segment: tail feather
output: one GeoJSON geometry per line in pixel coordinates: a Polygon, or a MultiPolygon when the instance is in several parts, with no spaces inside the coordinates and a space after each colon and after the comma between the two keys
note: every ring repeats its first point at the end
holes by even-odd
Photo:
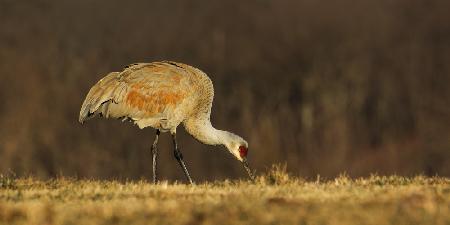
{"type": "Polygon", "coordinates": [[[98,82],[91,88],[84,101],[81,108],[79,116],[79,122],[83,124],[87,120],[94,117],[101,112],[98,111],[100,106],[104,103],[114,99],[114,92],[117,88],[118,84],[117,79],[118,72],[112,72],[98,82]]]}
{"type": "Polygon", "coordinates": [[[83,105],[81,111],[80,109],[79,121],[82,125],[86,120],[88,120],[91,113],[89,112],[90,110],[90,105],[83,105]]]}

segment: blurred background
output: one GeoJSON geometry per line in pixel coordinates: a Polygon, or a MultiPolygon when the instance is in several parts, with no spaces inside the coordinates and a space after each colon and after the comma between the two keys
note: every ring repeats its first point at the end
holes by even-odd
{"type": "MultiPolygon", "coordinates": [[[[216,127],[234,132],[245,138],[250,144],[249,161],[257,171],[262,172],[275,163],[285,163],[292,174],[313,179],[318,175],[330,178],[344,172],[353,177],[366,176],[372,173],[407,175],[417,174],[450,176],[450,5],[449,0],[256,0],[252,1],[232,0],[223,1],[213,0],[148,0],[132,1],[106,0],[0,0],[0,173],[11,171],[20,176],[29,175],[45,178],[61,175],[105,179],[151,179],[151,146],[155,131],[151,129],[140,130],[131,124],[114,120],[94,119],[83,125],[77,123],[81,104],[90,87],[110,71],[121,71],[126,64],[164,60],[183,62],[199,68],[208,74],[214,82],[216,94],[211,119],[216,127]]],[[[202,145],[193,139],[180,127],[178,131],[180,145],[193,178],[198,181],[245,178],[246,174],[238,161],[220,147],[202,145]]],[[[170,135],[160,136],[160,179],[185,179],[173,155],[170,135]]]]}

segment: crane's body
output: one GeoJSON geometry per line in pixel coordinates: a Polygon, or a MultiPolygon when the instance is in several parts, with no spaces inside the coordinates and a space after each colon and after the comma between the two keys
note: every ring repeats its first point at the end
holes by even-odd
{"type": "MultiPolygon", "coordinates": [[[[174,138],[175,152],[179,152],[179,161],[185,171],[188,180],[192,182],[182,159],[181,154],[176,146],[175,134],[177,126],[182,123],[189,134],[204,144],[215,145],[223,145],[239,160],[243,162],[250,176],[252,176],[245,160],[248,146],[247,141],[232,133],[216,129],[211,125],[210,118],[212,104],[214,96],[213,84],[209,77],[202,71],[186,64],[164,61],[165,62],[139,63],[128,66],[121,72],[111,72],[91,88],[81,107],[79,121],[81,123],[97,115],[125,120],[133,121],[139,128],[152,127],[157,129],[157,136],[151,149],[156,149],[157,139],[160,131],[165,132],[170,131],[174,138]]],[[[156,157],[154,152],[154,180],[156,183],[156,157]]]]}

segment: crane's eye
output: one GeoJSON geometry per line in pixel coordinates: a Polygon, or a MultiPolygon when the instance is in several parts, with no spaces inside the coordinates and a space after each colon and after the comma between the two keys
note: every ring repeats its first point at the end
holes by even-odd
{"type": "Polygon", "coordinates": [[[247,156],[248,150],[245,146],[240,146],[239,148],[239,152],[242,159],[243,158],[247,156]]]}

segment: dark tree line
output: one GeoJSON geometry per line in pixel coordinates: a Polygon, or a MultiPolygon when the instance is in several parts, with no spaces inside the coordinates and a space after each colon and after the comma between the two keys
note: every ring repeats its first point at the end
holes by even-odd
{"type": "MultiPolygon", "coordinates": [[[[21,175],[31,174],[43,177],[62,175],[102,178],[130,178],[151,177],[150,146],[155,132],[150,129],[141,130],[129,124],[116,121],[92,120],[82,127],[77,121],[80,105],[90,86],[110,71],[120,71],[127,63],[172,60],[194,65],[209,74],[214,82],[216,94],[213,110],[213,121],[218,128],[231,130],[245,137],[250,145],[250,163],[260,171],[275,163],[287,163],[289,172],[313,178],[318,174],[328,177],[344,172],[352,176],[360,176],[372,173],[410,175],[422,173],[428,175],[450,175],[450,116],[450,27],[449,0],[318,1],[298,0],[264,1],[186,1],[176,0],[136,1],[132,4],[125,4],[121,1],[52,1],[48,0],[22,1],[0,0],[0,172],[11,170],[21,175]]],[[[230,154],[218,147],[202,146],[179,128],[184,155],[196,180],[245,177],[244,171],[230,154]]],[[[161,148],[161,177],[183,179],[182,174],[172,156],[170,138],[162,135],[161,148]]]]}

